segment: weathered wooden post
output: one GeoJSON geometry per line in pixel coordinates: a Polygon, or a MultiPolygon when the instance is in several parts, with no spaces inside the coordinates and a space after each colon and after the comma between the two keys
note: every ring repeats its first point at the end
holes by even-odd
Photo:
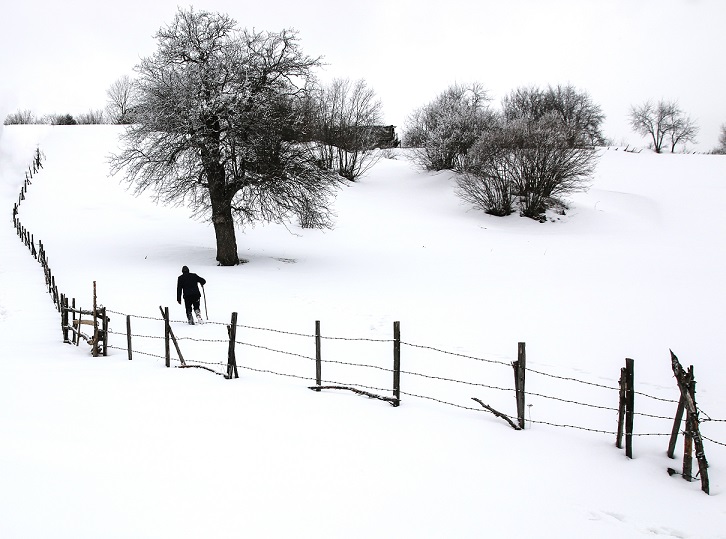
{"type": "Polygon", "coordinates": [[[695,454],[698,464],[702,491],[709,495],[710,489],[708,470],[708,465],[699,426],[698,410],[695,397],[695,383],[692,366],[686,374],[675,355],[671,350],[671,363],[685,407],[686,415],[686,425],[684,455],[683,477],[690,481],[692,477],[692,450],[695,445],[695,454]]]}
{"type": "Polygon", "coordinates": [[[227,327],[229,336],[228,359],[227,372],[226,379],[239,378],[236,361],[235,348],[237,322],[238,312],[233,312],[231,316],[231,324],[227,327]]]}
{"type": "Polygon", "coordinates": [[[102,317],[103,339],[102,341],[103,345],[102,350],[102,354],[104,357],[108,355],[107,353],[108,347],[108,338],[109,320],[106,311],[106,307],[101,307],[102,317]]]}
{"type": "Polygon", "coordinates": [[[165,364],[168,369],[170,366],[170,333],[169,312],[169,308],[165,306],[164,311],[165,333],[165,364]]]}
{"type": "MultiPolygon", "coordinates": [[[[669,442],[667,454],[669,458],[674,458],[678,434],[679,434],[686,402],[685,398],[682,394],[679,401],[669,442]]],[[[686,382],[689,386],[691,381],[693,378],[693,366],[691,366],[688,371],[686,382]]]]}
{"type": "Polygon", "coordinates": [[[394,337],[393,342],[394,365],[393,368],[393,394],[395,401],[392,405],[397,408],[400,404],[400,352],[401,348],[400,335],[400,321],[394,321],[393,326],[394,337]]]}
{"type": "Polygon", "coordinates": [[[97,297],[96,281],[93,281],[93,313],[92,311],[93,319],[93,334],[92,357],[98,357],[99,353],[99,348],[98,343],[99,339],[98,322],[97,297]]]}
{"type": "Polygon", "coordinates": [[[634,420],[634,360],[626,357],[626,424],[625,428],[626,442],[626,456],[631,459],[633,455],[633,449],[632,444],[633,440],[634,420]]]}
{"type": "Polygon", "coordinates": [[[131,315],[126,315],[127,343],[128,360],[131,361],[132,359],[132,344],[131,321],[131,315]]]}
{"type": "Polygon", "coordinates": [[[514,372],[515,381],[516,403],[517,407],[518,423],[521,429],[525,429],[525,382],[526,360],[526,344],[523,342],[518,342],[518,359],[512,364],[514,372]]]}
{"type": "Polygon", "coordinates": [[[68,309],[68,298],[63,294],[63,307],[61,319],[63,338],[63,343],[69,343],[68,333],[69,329],[68,328],[69,324],[68,309]]]}
{"type": "MultiPolygon", "coordinates": [[[[321,328],[320,321],[315,321],[315,338],[316,360],[316,384],[319,388],[322,384],[322,372],[321,345],[321,328]]],[[[320,392],[320,389],[316,389],[316,391],[320,392]]]]}

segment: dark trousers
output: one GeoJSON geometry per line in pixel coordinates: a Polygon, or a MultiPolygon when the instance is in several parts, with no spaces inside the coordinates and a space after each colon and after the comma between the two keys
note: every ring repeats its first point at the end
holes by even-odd
{"type": "Polygon", "coordinates": [[[197,312],[200,308],[200,302],[201,296],[193,297],[186,297],[185,295],[184,299],[185,307],[186,311],[187,319],[192,319],[192,308],[197,312]]]}

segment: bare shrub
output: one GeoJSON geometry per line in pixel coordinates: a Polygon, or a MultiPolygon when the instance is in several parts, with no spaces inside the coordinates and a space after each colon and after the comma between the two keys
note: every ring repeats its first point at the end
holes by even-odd
{"type": "Polygon", "coordinates": [[[554,113],[548,113],[537,121],[531,121],[524,119],[502,120],[499,127],[481,137],[466,156],[463,173],[457,178],[459,195],[485,212],[495,215],[507,215],[513,211],[515,199],[521,215],[540,220],[547,209],[558,202],[558,197],[586,188],[588,179],[593,173],[597,158],[593,147],[570,147],[567,131],[554,113]]]}
{"type": "Polygon", "coordinates": [[[32,124],[37,123],[34,113],[28,109],[20,110],[13,113],[8,114],[4,120],[4,125],[19,125],[32,124]]]}
{"type": "Polygon", "coordinates": [[[75,118],[77,124],[82,125],[103,124],[107,123],[105,114],[103,110],[99,109],[94,110],[89,108],[89,112],[78,114],[75,118]]]}

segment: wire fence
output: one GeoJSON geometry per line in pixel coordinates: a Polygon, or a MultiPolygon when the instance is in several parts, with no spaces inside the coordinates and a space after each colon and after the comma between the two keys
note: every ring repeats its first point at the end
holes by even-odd
{"type": "MultiPolygon", "coordinates": [[[[236,324],[236,329],[247,330],[248,339],[233,342],[251,353],[245,353],[238,367],[247,371],[312,382],[316,381],[310,365],[318,361],[324,365],[367,370],[368,374],[362,375],[351,370],[337,372],[340,376],[321,379],[321,383],[355,387],[390,395],[392,388],[370,380],[383,380],[376,373],[392,376],[397,371],[385,361],[390,357],[384,349],[377,349],[379,362],[365,362],[339,359],[317,358],[313,353],[307,354],[273,345],[264,339],[255,342],[251,332],[271,334],[273,342],[280,342],[280,336],[305,340],[312,351],[316,337],[325,342],[393,345],[395,338],[345,337],[294,331],[242,324],[236,324]],[[272,356],[281,356],[303,362],[287,363],[274,360],[272,356]]],[[[474,412],[487,412],[483,408],[471,405],[472,393],[487,391],[492,401],[499,402],[504,410],[514,403],[512,396],[517,389],[512,385],[482,382],[466,376],[475,371],[471,366],[484,366],[489,369],[501,369],[503,376],[499,376],[488,370],[483,375],[490,379],[502,379],[511,377],[512,362],[468,354],[401,340],[399,345],[415,354],[454,358],[467,361],[467,366],[433,360],[429,357],[412,357],[407,363],[434,366],[434,370],[457,370],[464,374],[460,377],[423,370],[401,369],[400,374],[406,376],[406,386],[414,388],[400,391],[401,395],[474,412]],[[492,396],[491,391],[507,395],[504,399],[492,396]],[[425,384],[415,383],[415,379],[424,380],[425,384]]],[[[618,431],[600,426],[614,421],[619,411],[618,400],[619,387],[570,376],[564,376],[528,367],[525,372],[557,383],[544,385],[552,392],[527,390],[525,394],[529,402],[545,401],[607,414],[606,416],[591,416],[576,414],[581,421],[583,417],[592,424],[572,422],[546,418],[527,418],[529,425],[542,425],[616,436],[618,431]],[[587,388],[600,390],[604,393],[599,403],[582,397],[584,392],[571,389],[582,385],[586,396],[593,394],[587,388]]],[[[673,422],[678,399],[635,391],[642,401],[634,415],[650,421],[644,424],[648,430],[631,432],[632,436],[669,437],[673,435],[668,429],[673,422]],[[656,408],[648,409],[645,402],[653,402],[656,408]]],[[[220,357],[226,352],[230,339],[186,335],[182,333],[188,325],[185,320],[171,320],[171,324],[177,325],[177,342],[198,345],[218,344],[220,357]]],[[[132,333],[133,340],[142,339],[160,342],[164,340],[163,330],[164,318],[108,310],[109,313],[154,323],[159,333],[132,333]]],[[[218,369],[217,374],[223,374],[228,365],[227,360],[213,361],[198,360],[184,351],[186,366],[197,364],[218,369]]],[[[205,325],[212,328],[222,326],[229,328],[228,322],[206,321],[205,325]]],[[[348,356],[364,355],[356,352],[337,350],[336,354],[348,356]]],[[[127,333],[110,331],[111,335],[121,339],[128,339],[127,333]]],[[[704,414],[703,422],[726,422],[704,414]]],[[[202,348],[196,355],[209,357],[210,348],[202,348]]],[[[563,408],[548,408],[568,416],[573,414],[563,408]]],[[[516,413],[502,413],[505,418],[516,420],[516,413]]],[[[164,359],[163,355],[146,352],[146,356],[164,359]]],[[[708,438],[712,442],[720,446],[725,443],[708,438]]],[[[679,391],[675,386],[671,391],[676,395],[679,391]]],[[[116,346],[117,350],[129,350],[116,346]]],[[[132,353],[142,350],[134,348],[132,353]]]]}
{"type": "MultiPolygon", "coordinates": [[[[129,359],[136,356],[161,360],[180,368],[198,367],[228,378],[230,370],[230,350],[238,349],[234,367],[249,372],[318,384],[310,388],[320,390],[322,385],[350,389],[391,402],[404,396],[477,413],[488,411],[471,403],[482,396],[498,410],[509,410],[515,403],[516,384],[512,384],[512,361],[468,354],[402,340],[394,334],[394,338],[333,336],[320,333],[318,324],[315,332],[308,333],[243,324],[207,321],[196,334],[190,334],[186,320],[170,320],[157,316],[124,313],[105,308],[104,313],[122,316],[127,322],[126,331],[117,331],[109,326],[103,328],[108,349],[127,354],[129,359]],[[166,326],[173,327],[176,333],[174,341],[181,355],[183,345],[184,358],[170,356],[166,326]],[[403,369],[391,359],[391,347],[395,354],[404,350],[405,364],[416,367],[403,369]],[[405,376],[404,391],[395,385],[401,375],[405,376]],[[230,338],[240,329],[245,339],[230,338]],[[367,361],[348,360],[365,356],[367,361]],[[321,343],[325,343],[325,355],[321,353],[321,343]],[[217,334],[221,328],[225,332],[222,338],[217,334]]],[[[537,390],[521,388],[530,413],[526,423],[616,436],[620,433],[607,426],[616,423],[621,387],[525,367],[528,383],[537,390]],[[532,408],[536,404],[538,417],[532,419],[532,408]],[[577,421],[555,419],[577,416],[577,421]]],[[[678,388],[674,385],[670,395],[657,395],[635,390],[634,394],[639,397],[639,410],[633,413],[641,419],[643,426],[626,434],[639,437],[672,437],[674,433],[667,428],[674,423],[675,408],[680,402],[678,388]]],[[[44,247],[22,225],[18,215],[32,178],[42,167],[43,154],[38,150],[28,171],[17,202],[13,208],[13,222],[19,237],[43,267],[48,291],[60,313],[69,311],[67,297],[58,291],[44,247]]],[[[726,424],[726,419],[713,418],[700,409],[702,424],[726,424]]],[[[501,412],[497,415],[514,423],[522,414],[501,412]]],[[[709,437],[701,437],[717,446],[726,446],[725,442],[709,437]]]]}

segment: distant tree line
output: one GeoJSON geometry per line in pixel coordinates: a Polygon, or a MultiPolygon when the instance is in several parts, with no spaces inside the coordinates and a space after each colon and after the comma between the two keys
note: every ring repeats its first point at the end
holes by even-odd
{"type": "Polygon", "coordinates": [[[79,125],[102,124],[111,123],[103,110],[91,110],[74,116],[70,114],[46,114],[37,118],[32,111],[25,109],[7,115],[4,121],[5,125],[41,124],[54,125],[79,125]]]}

